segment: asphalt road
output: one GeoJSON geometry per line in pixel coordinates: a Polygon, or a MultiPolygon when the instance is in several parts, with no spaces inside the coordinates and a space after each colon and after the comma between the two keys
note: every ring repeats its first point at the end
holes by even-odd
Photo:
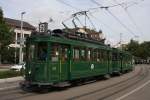
{"type": "MultiPolygon", "coordinates": [[[[150,90],[150,69],[150,65],[139,65],[135,67],[135,70],[126,74],[124,74],[120,76],[111,78],[108,80],[101,80],[91,83],[83,85],[71,87],[64,89],[53,89],[50,91],[46,93],[41,93],[27,92],[23,91],[18,87],[10,89],[2,90],[0,92],[0,100],[67,100],[65,99],[70,100],[150,100],[150,94],[149,96],[150,90]]],[[[1,87],[1,83],[0,85],[1,87]]]]}

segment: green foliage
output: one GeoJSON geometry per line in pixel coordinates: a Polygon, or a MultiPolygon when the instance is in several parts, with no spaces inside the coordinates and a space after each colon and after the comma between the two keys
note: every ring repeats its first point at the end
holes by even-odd
{"type": "Polygon", "coordinates": [[[6,71],[0,71],[0,79],[13,77],[20,76],[23,74],[19,71],[8,70],[6,71]]]}
{"type": "Polygon", "coordinates": [[[5,22],[3,18],[3,13],[1,9],[0,10],[0,19],[1,17],[0,22],[0,42],[1,50],[3,46],[4,47],[10,44],[13,40],[13,32],[10,31],[10,29],[5,22]]]}
{"type": "Polygon", "coordinates": [[[150,57],[150,42],[144,42],[140,44],[139,45],[138,41],[131,40],[130,42],[124,49],[132,53],[134,56],[139,57],[145,59],[148,57],[150,57]]]}
{"type": "Polygon", "coordinates": [[[8,52],[5,51],[8,47],[9,44],[12,43],[13,39],[13,33],[7,25],[4,20],[3,16],[3,12],[1,8],[0,9],[0,59],[1,61],[1,56],[2,54],[6,54],[6,56],[8,52]]]}
{"type": "Polygon", "coordinates": [[[19,57],[18,59],[19,56],[18,51],[19,53],[19,49],[17,47],[15,51],[15,49],[16,48],[4,48],[3,50],[5,51],[3,52],[2,53],[1,55],[3,59],[2,60],[3,63],[17,63],[19,62],[15,62],[18,61],[19,57]],[[15,60],[15,53],[16,52],[16,58],[17,56],[16,61],[15,60]]]}
{"type": "Polygon", "coordinates": [[[3,12],[1,8],[0,9],[0,23],[4,22],[3,21],[3,12]]]}

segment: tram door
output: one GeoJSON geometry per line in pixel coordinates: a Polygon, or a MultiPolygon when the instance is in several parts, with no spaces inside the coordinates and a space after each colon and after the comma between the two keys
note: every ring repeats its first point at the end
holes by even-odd
{"type": "Polygon", "coordinates": [[[47,68],[51,70],[48,70],[48,74],[49,72],[48,76],[50,80],[51,81],[55,81],[55,82],[59,81],[59,71],[60,73],[59,69],[60,71],[59,67],[60,63],[59,65],[59,58],[60,52],[59,51],[60,45],[55,43],[51,43],[49,47],[50,49],[50,57],[49,68],[47,68]]]}
{"type": "Polygon", "coordinates": [[[108,62],[108,71],[111,75],[112,69],[112,58],[111,60],[112,56],[112,55],[110,51],[107,52],[108,62]]]}
{"type": "Polygon", "coordinates": [[[60,80],[63,81],[68,80],[69,71],[69,67],[70,63],[69,65],[70,59],[70,49],[68,45],[61,45],[60,48],[60,80]]]}
{"type": "Polygon", "coordinates": [[[69,56],[70,58],[69,53],[70,51],[69,46],[55,43],[52,43],[50,47],[50,52],[51,50],[50,55],[50,59],[51,57],[50,62],[50,66],[49,66],[51,70],[50,70],[49,74],[50,72],[49,79],[52,81],[61,81],[68,80],[69,64],[69,56]]]}

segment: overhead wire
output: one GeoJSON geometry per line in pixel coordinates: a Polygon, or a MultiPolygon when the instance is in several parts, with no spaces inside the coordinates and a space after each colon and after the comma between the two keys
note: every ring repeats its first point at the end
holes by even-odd
{"type": "Polygon", "coordinates": [[[65,2],[63,1],[65,0],[55,0],[58,2],[70,7],[77,10],[81,10],[80,9],[73,6],[65,2]]]}
{"type": "MultiPolygon", "coordinates": [[[[61,0],[56,0],[59,2],[72,8],[77,10],[81,10],[77,8],[61,0]]],[[[85,15],[88,19],[94,29],[95,29],[95,27],[90,18],[86,15],[85,15]]],[[[77,16],[74,16],[81,25],[84,26],[80,20],[77,16]]],[[[69,19],[70,19],[70,18],[69,17],[69,19]]],[[[65,21],[66,21],[66,20],[65,19],[65,21]]]]}
{"type": "Polygon", "coordinates": [[[96,29],[92,21],[88,15],[86,14],[87,17],[92,26],[94,30],[96,29]]]}
{"type": "Polygon", "coordinates": [[[115,19],[127,30],[133,35],[135,36],[135,33],[131,32],[133,31],[129,29],[125,24],[120,21],[121,20],[117,18],[119,17],[117,17],[108,9],[105,10],[110,14],[110,15],[114,17],[114,19],[115,19]]]}
{"type": "MultiPolygon", "coordinates": [[[[107,24],[103,22],[98,18],[92,14],[91,13],[90,11],[96,9],[98,9],[103,10],[99,8],[104,8],[102,7],[104,6],[99,3],[98,7],[99,6],[101,7],[90,8],[89,10],[90,14],[89,12],[90,15],[101,23],[110,30],[114,32],[115,33],[119,33],[117,31],[113,29],[107,24]]],[[[91,2],[97,5],[97,4],[98,2],[94,0],[91,0],[91,2]]],[[[118,5],[113,5],[115,6],[111,5],[113,6],[106,6],[109,7],[119,6],[119,3],[118,5]]],[[[104,13],[109,16],[109,14],[105,12],[104,13]]],[[[121,2],[121,4],[122,4],[122,3],[121,2]]]]}
{"type": "Polygon", "coordinates": [[[114,30],[108,25],[95,16],[90,12],[89,11],[89,15],[101,23],[107,28],[115,33],[118,32],[114,30]]]}
{"type": "Polygon", "coordinates": [[[125,24],[121,22],[119,18],[114,15],[109,9],[109,7],[105,6],[107,7],[105,7],[96,1],[95,0],[91,0],[91,1],[99,6],[100,6],[101,9],[105,8],[104,9],[117,21],[129,32],[134,36],[136,36],[134,32],[132,32],[132,30],[128,28],[125,24]]]}
{"type": "MultiPolygon", "coordinates": [[[[103,22],[92,14],[91,13],[90,11],[95,9],[99,9],[99,7],[95,7],[97,8],[92,8],[88,9],[88,11],[90,15],[91,16],[97,20],[101,23],[106,27],[112,31],[115,32],[117,31],[115,31],[111,28],[110,28],[108,24],[107,26],[107,24],[103,22]]],[[[61,0],[57,0],[58,2],[65,5],[77,10],[82,10],[80,9],[79,9],[61,0]]],[[[85,26],[83,24],[77,16],[74,18],[77,19],[78,22],[83,26],[85,26]]],[[[93,28],[95,28],[95,27],[90,18],[88,17],[89,20],[93,28]]],[[[119,5],[118,3],[117,5],[112,5],[107,7],[114,7],[119,5]]],[[[71,17],[65,20],[64,21],[64,22],[72,18],[74,17],[71,17]]],[[[93,2],[94,2],[94,1],[93,0],[93,2]]]]}
{"type": "Polygon", "coordinates": [[[84,26],[78,17],[75,17],[80,24],[81,26],[82,24],[82,28],[84,26]]]}
{"type": "MultiPolygon", "coordinates": [[[[139,28],[137,24],[129,12],[128,13],[127,6],[126,8],[122,6],[124,5],[120,5],[124,10],[127,15],[132,23],[135,27],[140,33],[141,35],[143,33],[140,28],[139,28]]],[[[119,4],[116,0],[112,0],[117,4],[119,4]]],[[[134,4],[135,4],[135,3],[134,2],[134,4]]]]}
{"type": "MultiPolygon", "coordinates": [[[[131,32],[133,31],[129,29],[125,24],[120,21],[120,19],[119,19],[107,8],[111,7],[120,6],[122,3],[110,6],[104,6],[97,2],[98,1],[92,0],[91,0],[92,2],[100,6],[99,8],[103,9],[103,8],[113,17],[127,30],[133,35],[135,36],[134,32],[131,32]]],[[[57,0],[57,1],[70,7],[77,10],[81,10],[77,8],[61,0],[57,0]]],[[[81,25],[81,21],[77,18],[76,18],[80,23],[81,25]]],[[[91,21],[88,17],[89,20],[92,25],[93,26],[94,26],[93,23],[91,23],[91,21]]],[[[91,8],[94,9],[98,9],[96,8],[91,8]]],[[[91,10],[90,8],[89,10],[91,10]]]]}

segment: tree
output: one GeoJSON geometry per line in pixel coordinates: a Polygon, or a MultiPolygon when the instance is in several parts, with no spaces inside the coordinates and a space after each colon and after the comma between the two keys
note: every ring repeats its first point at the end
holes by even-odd
{"type": "Polygon", "coordinates": [[[4,20],[3,16],[3,12],[1,8],[0,9],[0,64],[1,62],[2,55],[4,55],[8,52],[5,52],[5,50],[8,46],[11,42],[12,44],[13,38],[13,33],[7,25],[4,20]]]}
{"type": "Polygon", "coordinates": [[[138,41],[131,40],[129,44],[126,46],[126,50],[130,52],[135,56],[139,56],[138,55],[137,49],[139,48],[139,44],[138,41]]]}
{"type": "Polygon", "coordinates": [[[123,49],[129,51],[130,53],[137,57],[139,57],[143,59],[148,59],[146,58],[150,57],[150,51],[149,53],[150,49],[150,42],[144,42],[140,44],[139,45],[138,41],[131,40],[130,43],[128,43],[126,47],[123,49]]]}

